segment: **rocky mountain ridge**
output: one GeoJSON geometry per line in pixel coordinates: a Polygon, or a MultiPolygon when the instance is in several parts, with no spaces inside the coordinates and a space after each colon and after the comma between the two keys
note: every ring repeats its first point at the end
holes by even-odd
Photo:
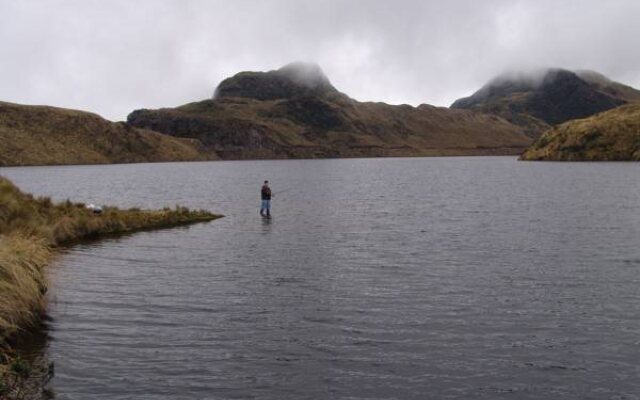
{"type": "Polygon", "coordinates": [[[574,119],[587,117],[632,102],[640,102],[640,91],[625,85],[612,81],[601,74],[591,71],[572,71],[561,69],[544,69],[544,70],[504,74],[495,78],[469,97],[459,99],[452,104],[451,108],[473,110],[499,116],[523,128],[531,138],[537,138],[545,131],[555,125],[574,119]]]}
{"type": "Polygon", "coordinates": [[[212,98],[172,108],[136,110],[129,115],[126,122],[110,122],[92,113],[42,106],[27,106],[0,102],[0,165],[28,165],[201,160],[408,156],[501,155],[521,154],[538,137],[555,124],[640,101],[640,91],[613,81],[593,71],[546,70],[536,74],[513,74],[496,78],[470,97],[456,101],[451,109],[423,104],[417,107],[357,101],[336,89],[317,64],[293,63],[273,71],[263,72],[242,72],[224,80],[217,86],[212,98]]]}
{"type": "Polygon", "coordinates": [[[532,141],[522,133],[522,129],[498,117],[467,110],[453,110],[425,105],[417,107],[355,101],[336,89],[318,66],[312,64],[294,63],[270,72],[242,72],[221,82],[213,98],[176,107],[156,110],[136,110],[128,116],[127,121],[130,125],[178,137],[197,138],[210,151],[224,159],[404,156],[509,154],[518,154],[532,141]]]}

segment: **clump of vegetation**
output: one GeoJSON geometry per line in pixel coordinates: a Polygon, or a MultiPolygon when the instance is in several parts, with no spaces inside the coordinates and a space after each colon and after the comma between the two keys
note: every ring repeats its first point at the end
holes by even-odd
{"type": "Polygon", "coordinates": [[[57,205],[48,198],[36,198],[31,195],[23,193],[7,179],[0,177],[0,342],[5,350],[0,350],[0,398],[17,398],[19,383],[25,376],[18,361],[10,356],[6,346],[8,338],[37,320],[43,310],[47,285],[44,269],[51,259],[55,248],[88,238],[94,238],[106,235],[169,227],[212,220],[220,217],[207,211],[195,211],[179,206],[174,209],[152,210],[105,208],[101,214],[96,214],[83,204],[67,201],[57,205]]]}
{"type": "Polygon", "coordinates": [[[0,237],[0,334],[3,338],[7,336],[34,319],[35,313],[42,309],[42,303],[46,289],[43,268],[50,259],[51,252],[43,239],[36,237],[27,237],[18,234],[9,236],[0,237]]]}
{"type": "Polygon", "coordinates": [[[640,161],[640,104],[629,104],[588,118],[570,121],[548,131],[543,135],[521,156],[522,160],[580,161],[640,161]]]}

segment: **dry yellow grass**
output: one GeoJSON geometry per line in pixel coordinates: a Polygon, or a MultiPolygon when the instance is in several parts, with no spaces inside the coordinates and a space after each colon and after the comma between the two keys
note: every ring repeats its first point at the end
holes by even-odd
{"type": "Polygon", "coordinates": [[[51,252],[43,239],[32,237],[24,237],[18,234],[0,237],[0,329],[5,333],[13,332],[28,321],[33,320],[35,311],[42,309],[43,294],[47,290],[43,272],[43,268],[50,259],[51,252]]]}
{"type": "Polygon", "coordinates": [[[12,234],[20,234],[26,237],[37,237],[45,241],[48,246],[59,246],[77,240],[108,234],[130,232],[138,230],[158,228],[215,219],[217,216],[206,211],[193,211],[183,207],[178,207],[174,209],[152,210],[142,210],[136,209],[122,210],[115,207],[106,207],[101,215],[96,215],[83,204],[68,201],[58,204],[53,204],[49,198],[35,198],[31,195],[23,193],[7,179],[0,177],[0,237],[12,234]]]}

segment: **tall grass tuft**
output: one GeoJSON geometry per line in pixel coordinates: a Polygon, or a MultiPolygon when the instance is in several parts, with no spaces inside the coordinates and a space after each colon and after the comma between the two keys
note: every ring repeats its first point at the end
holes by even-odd
{"type": "Polygon", "coordinates": [[[36,237],[25,237],[18,234],[13,234],[9,236],[0,237],[0,335],[5,336],[34,319],[37,311],[42,309],[44,294],[46,290],[46,283],[43,268],[50,259],[51,253],[44,239],[36,237]]]}

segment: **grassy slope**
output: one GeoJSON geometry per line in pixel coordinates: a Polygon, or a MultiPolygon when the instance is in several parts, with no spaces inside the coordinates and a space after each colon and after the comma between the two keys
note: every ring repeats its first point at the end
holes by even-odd
{"type": "Polygon", "coordinates": [[[519,108],[525,108],[520,105],[526,104],[533,95],[532,93],[522,92],[517,92],[502,97],[486,99],[482,104],[475,105],[469,109],[483,113],[487,113],[499,116],[514,124],[522,127],[527,135],[532,138],[536,138],[543,132],[550,128],[551,125],[542,120],[537,118],[525,111],[520,111],[519,108]]]}
{"type": "Polygon", "coordinates": [[[201,151],[198,141],[175,138],[147,130],[132,128],[123,123],[116,123],[105,120],[97,115],[85,112],[45,106],[31,106],[0,102],[0,165],[100,164],[107,163],[202,160],[212,158],[201,151]]]}
{"type": "Polygon", "coordinates": [[[567,122],[548,131],[542,136],[521,156],[522,160],[593,161],[606,161],[629,160],[640,161],[640,104],[629,104],[588,118],[567,122]]]}
{"type": "Polygon", "coordinates": [[[104,235],[167,227],[212,220],[220,217],[205,211],[191,211],[185,208],[167,209],[155,211],[136,210],[122,210],[115,208],[106,208],[102,215],[95,215],[81,204],[70,203],[54,204],[48,199],[37,199],[20,191],[9,181],[0,176],[0,341],[36,319],[42,309],[46,283],[43,271],[44,266],[50,261],[53,248],[86,238],[104,235]]]}

